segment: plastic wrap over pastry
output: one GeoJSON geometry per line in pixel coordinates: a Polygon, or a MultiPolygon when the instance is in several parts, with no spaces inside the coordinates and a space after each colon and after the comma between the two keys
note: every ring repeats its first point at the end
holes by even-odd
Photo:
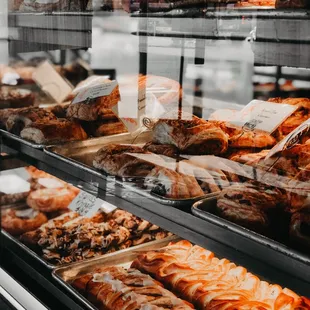
{"type": "Polygon", "coordinates": [[[139,270],[152,276],[156,279],[168,286],[181,297],[193,303],[196,309],[286,309],[290,310],[299,309],[307,310],[310,306],[310,300],[300,296],[288,289],[262,281],[256,276],[248,272],[245,268],[236,265],[226,259],[218,259],[213,253],[198,246],[194,246],[187,241],[181,241],[175,244],[171,244],[161,249],[147,252],[139,255],[137,259],[132,263],[131,267],[139,270]]]}

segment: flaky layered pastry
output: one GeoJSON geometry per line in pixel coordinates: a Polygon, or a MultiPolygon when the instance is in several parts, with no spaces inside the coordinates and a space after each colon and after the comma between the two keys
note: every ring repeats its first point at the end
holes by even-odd
{"type": "Polygon", "coordinates": [[[177,295],[193,303],[196,309],[211,309],[222,310],[226,309],[265,310],[294,310],[309,309],[310,305],[310,300],[300,296],[288,289],[262,281],[257,277],[249,272],[244,268],[236,265],[226,259],[219,259],[215,257],[213,253],[198,246],[194,246],[187,241],[181,241],[175,244],[171,244],[164,248],[140,254],[136,260],[132,263],[131,267],[149,274],[172,289],[177,295]]]}
{"type": "Polygon", "coordinates": [[[117,210],[108,216],[103,213],[99,212],[90,218],[79,216],[75,213],[71,213],[65,214],[48,222],[35,231],[26,233],[21,236],[21,240],[28,245],[32,247],[47,260],[56,264],[61,264],[74,262],[113,252],[117,250],[140,244],[154,240],[159,240],[171,235],[170,233],[160,229],[159,227],[137,217],[127,212],[121,210],[117,210]]]}
{"type": "Polygon", "coordinates": [[[138,309],[145,310],[162,310],[166,309],[177,310],[188,310],[193,309],[192,305],[187,302],[177,298],[174,294],[167,290],[157,281],[135,269],[124,270],[124,268],[111,266],[112,267],[103,267],[96,270],[92,273],[81,276],[74,280],[72,284],[76,289],[101,309],[122,310],[134,310],[138,309]]]}
{"type": "Polygon", "coordinates": [[[153,142],[160,144],[168,144],[176,146],[182,154],[222,154],[227,150],[228,142],[228,138],[221,128],[217,127],[211,122],[206,121],[192,115],[192,119],[188,120],[176,119],[162,119],[156,122],[153,128],[153,142]]]}

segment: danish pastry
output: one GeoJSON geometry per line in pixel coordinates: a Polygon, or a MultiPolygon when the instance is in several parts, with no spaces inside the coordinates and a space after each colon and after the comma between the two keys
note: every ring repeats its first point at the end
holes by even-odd
{"type": "Polygon", "coordinates": [[[120,267],[111,266],[99,268],[95,272],[81,276],[74,280],[72,284],[75,288],[101,309],[121,310],[126,309],[155,309],[187,310],[194,309],[192,305],[178,298],[172,293],[164,288],[161,284],[149,276],[142,273],[137,270],[133,269],[126,270],[120,267]]]}
{"type": "Polygon", "coordinates": [[[50,188],[45,189],[41,189],[31,192],[27,198],[27,202],[28,206],[29,206],[35,210],[38,210],[44,212],[51,212],[64,209],[67,209],[69,205],[76,196],[77,192],[69,188],[62,188],[58,189],[50,188]]]}
{"type": "Polygon", "coordinates": [[[1,219],[1,224],[2,228],[11,234],[15,236],[20,235],[26,232],[31,231],[36,229],[48,221],[47,217],[43,213],[36,211],[32,209],[18,210],[10,209],[3,212],[1,219]]]}
{"type": "Polygon", "coordinates": [[[286,288],[282,289],[279,285],[273,285],[261,280],[241,266],[237,266],[226,259],[218,259],[213,253],[198,246],[194,246],[187,241],[181,241],[158,250],[149,251],[145,253],[141,253],[132,264],[131,267],[139,270],[152,276],[157,280],[165,284],[181,297],[193,303],[196,309],[280,309],[284,308],[289,310],[302,309],[304,310],[309,309],[309,299],[300,296],[286,288]]]}

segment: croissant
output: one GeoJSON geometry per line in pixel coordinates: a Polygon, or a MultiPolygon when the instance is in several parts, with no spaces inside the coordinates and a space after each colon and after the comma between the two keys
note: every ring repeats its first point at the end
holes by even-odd
{"type": "Polygon", "coordinates": [[[298,309],[309,309],[309,300],[296,294],[288,289],[283,289],[277,285],[273,285],[261,280],[241,266],[237,266],[226,259],[219,259],[215,257],[213,253],[198,246],[193,246],[187,241],[181,241],[175,244],[170,244],[166,247],[161,249],[147,252],[139,255],[130,266],[148,274],[172,288],[172,290],[185,299],[191,301],[197,309],[252,309],[268,309],[279,310],[284,308],[289,310],[298,309]]]}

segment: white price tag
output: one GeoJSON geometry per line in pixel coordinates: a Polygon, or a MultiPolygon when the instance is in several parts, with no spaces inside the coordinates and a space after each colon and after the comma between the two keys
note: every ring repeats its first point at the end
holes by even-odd
{"type": "Polygon", "coordinates": [[[64,101],[72,91],[73,87],[62,77],[48,61],[44,61],[33,73],[33,78],[37,84],[41,87],[41,89],[50,95],[56,102],[60,103],[64,101]]]}
{"type": "Polygon", "coordinates": [[[303,123],[288,135],[270,150],[265,159],[265,160],[284,150],[292,148],[296,144],[300,143],[302,137],[310,131],[310,119],[303,123]]]}
{"type": "Polygon", "coordinates": [[[97,199],[101,201],[101,208],[103,211],[104,212],[107,214],[111,213],[112,212],[117,209],[117,207],[107,202],[100,199],[97,199]]]}
{"type": "Polygon", "coordinates": [[[241,127],[245,127],[250,130],[259,130],[271,133],[287,119],[298,107],[286,104],[280,104],[257,100],[253,100],[239,112],[235,114],[237,115],[229,121],[236,125],[241,127]]]}
{"type": "Polygon", "coordinates": [[[102,200],[101,200],[90,194],[86,192],[81,190],[80,192],[71,203],[69,206],[69,209],[78,213],[82,216],[90,217],[94,215],[100,208],[102,204],[102,200]]]}
{"type": "Polygon", "coordinates": [[[88,88],[84,87],[81,90],[72,101],[73,104],[76,103],[87,101],[87,100],[110,95],[114,89],[117,85],[117,81],[113,81],[99,84],[88,88]]]}

